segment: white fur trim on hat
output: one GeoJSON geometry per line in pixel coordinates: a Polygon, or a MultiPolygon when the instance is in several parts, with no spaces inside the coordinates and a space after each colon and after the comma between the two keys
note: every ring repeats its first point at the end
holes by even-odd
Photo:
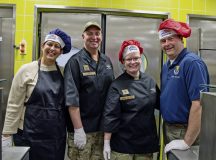
{"type": "Polygon", "coordinates": [[[159,38],[160,40],[173,35],[177,35],[177,32],[173,31],[175,30],[169,29],[163,29],[159,31],[159,38]]]}
{"type": "Polygon", "coordinates": [[[62,39],[58,36],[54,34],[48,34],[47,36],[46,34],[45,41],[44,42],[48,41],[48,40],[56,42],[60,44],[62,49],[65,45],[65,44],[62,39]]]}
{"type": "Polygon", "coordinates": [[[130,45],[126,47],[125,48],[123,54],[123,60],[128,54],[133,53],[140,52],[139,48],[135,45],[130,45]]]}

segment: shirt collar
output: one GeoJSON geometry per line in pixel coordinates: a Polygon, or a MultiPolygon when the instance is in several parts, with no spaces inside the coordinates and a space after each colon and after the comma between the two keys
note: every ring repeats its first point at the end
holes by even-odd
{"type": "Polygon", "coordinates": [[[187,53],[187,49],[185,47],[180,53],[173,63],[170,65],[170,59],[168,62],[168,66],[171,67],[176,65],[179,64],[179,63],[184,57],[187,53]]]}

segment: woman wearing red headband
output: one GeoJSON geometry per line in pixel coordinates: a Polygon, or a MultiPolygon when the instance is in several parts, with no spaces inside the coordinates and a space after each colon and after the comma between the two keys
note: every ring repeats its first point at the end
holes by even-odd
{"type": "Polygon", "coordinates": [[[153,153],[158,151],[158,139],[155,120],[154,116],[154,112],[155,108],[159,108],[159,90],[155,81],[151,77],[146,74],[141,72],[140,69],[142,60],[141,59],[141,54],[143,53],[143,49],[138,41],[134,40],[123,41],[119,54],[119,60],[123,65],[125,70],[123,74],[118,77],[111,85],[108,94],[105,106],[104,117],[104,129],[105,133],[104,138],[104,159],[106,160],[110,159],[121,160],[137,160],[141,158],[143,160],[153,160],[153,153]],[[112,149],[112,155],[110,154],[112,149]]]}

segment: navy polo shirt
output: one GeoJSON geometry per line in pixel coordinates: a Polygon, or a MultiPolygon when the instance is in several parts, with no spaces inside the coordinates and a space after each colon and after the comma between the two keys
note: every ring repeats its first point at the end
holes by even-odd
{"type": "Polygon", "coordinates": [[[207,91],[207,89],[200,86],[200,84],[209,84],[209,76],[206,64],[195,54],[191,52],[188,52],[186,48],[182,50],[182,51],[172,65],[171,65],[169,60],[167,63],[165,63],[162,69],[161,80],[161,90],[160,103],[161,103],[160,107],[163,119],[169,123],[184,123],[184,124],[188,123],[189,114],[192,101],[200,99],[200,91],[207,91]]]}

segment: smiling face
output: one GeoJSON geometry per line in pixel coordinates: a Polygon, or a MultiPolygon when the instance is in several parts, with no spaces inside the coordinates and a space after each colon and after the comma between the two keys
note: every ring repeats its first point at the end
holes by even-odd
{"type": "Polygon", "coordinates": [[[166,53],[169,58],[169,59],[173,60],[177,58],[176,57],[180,54],[180,52],[183,50],[184,46],[182,38],[177,35],[174,35],[167,37],[160,40],[161,47],[166,53]]]}
{"type": "Polygon", "coordinates": [[[129,53],[124,59],[124,65],[126,72],[132,76],[136,76],[140,73],[139,72],[141,65],[141,56],[139,52],[132,52],[134,53],[129,53]]]}
{"type": "Polygon", "coordinates": [[[43,55],[42,56],[42,62],[47,65],[49,65],[54,64],[58,56],[62,53],[62,49],[59,43],[52,41],[49,40],[43,44],[41,48],[42,50],[43,55]]]}
{"type": "Polygon", "coordinates": [[[97,50],[100,46],[102,40],[102,36],[101,31],[100,29],[94,26],[89,27],[85,32],[84,32],[82,36],[84,41],[84,47],[88,50],[97,50]]]}

